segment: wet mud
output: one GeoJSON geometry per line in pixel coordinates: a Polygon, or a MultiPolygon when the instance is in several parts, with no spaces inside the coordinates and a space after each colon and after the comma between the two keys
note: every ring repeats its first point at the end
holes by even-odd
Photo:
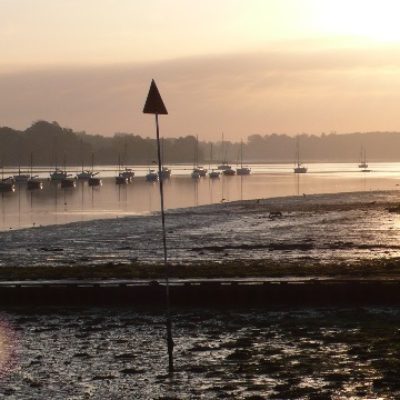
{"type": "MultiPolygon", "coordinates": [[[[368,192],[305,196],[236,202],[170,211],[166,216],[168,256],[172,263],[218,262],[267,260],[281,263],[292,262],[317,261],[321,263],[370,261],[400,257],[400,215],[389,211],[391,207],[398,207],[398,191],[392,192],[368,192]],[[269,216],[279,211],[282,215],[276,218],[269,216]]],[[[111,219],[34,228],[0,233],[0,266],[70,266],[129,265],[135,262],[154,263],[163,259],[161,240],[161,225],[158,215],[111,219]]]]}
{"type": "Polygon", "coordinates": [[[400,397],[398,374],[400,364],[400,308],[289,309],[261,310],[248,309],[236,311],[201,309],[191,310],[173,309],[174,354],[176,371],[172,377],[167,374],[164,315],[154,310],[136,310],[120,309],[9,310],[1,316],[13,330],[12,343],[15,364],[1,377],[0,397],[24,399],[36,398],[69,399],[131,398],[174,399],[202,398],[285,399],[355,399],[374,398],[391,399],[400,397]]]}

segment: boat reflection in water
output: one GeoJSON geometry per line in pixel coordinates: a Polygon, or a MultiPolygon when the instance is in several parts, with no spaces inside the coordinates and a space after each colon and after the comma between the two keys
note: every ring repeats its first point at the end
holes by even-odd
{"type": "Polygon", "coordinates": [[[75,188],[76,186],[76,180],[73,178],[66,178],[61,180],[61,188],[75,188]]]}
{"type": "MultiPolygon", "coordinates": [[[[37,167],[35,173],[40,174],[28,182],[15,187],[11,178],[0,180],[0,230],[22,227],[29,227],[41,225],[57,224],[101,218],[112,218],[149,213],[159,211],[159,187],[150,183],[159,180],[157,170],[136,166],[135,184],[127,184],[126,178],[122,177],[122,185],[116,185],[116,168],[99,167],[97,171],[101,171],[102,179],[96,176],[87,182],[83,181],[73,189],[78,180],[70,178],[61,185],[61,181],[50,181],[47,169],[37,167]],[[13,195],[13,190],[18,190],[19,196],[13,195]]],[[[400,169],[400,163],[375,163],[372,173],[362,175],[362,180],[354,163],[326,164],[313,164],[313,174],[293,174],[292,163],[285,164],[257,164],[249,165],[252,173],[244,178],[240,175],[226,176],[216,170],[217,164],[211,164],[207,177],[192,179],[192,165],[176,165],[173,169],[173,175],[165,186],[165,207],[169,209],[183,208],[220,202],[251,199],[256,199],[319,193],[331,193],[351,191],[393,190],[400,175],[392,173],[400,169]]]]}

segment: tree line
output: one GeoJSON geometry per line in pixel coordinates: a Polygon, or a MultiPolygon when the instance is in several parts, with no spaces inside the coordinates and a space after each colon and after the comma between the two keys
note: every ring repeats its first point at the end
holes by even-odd
{"type": "MultiPolygon", "coordinates": [[[[213,162],[227,161],[233,164],[239,163],[242,153],[244,162],[294,162],[296,155],[297,144],[299,145],[302,162],[359,162],[361,146],[366,149],[368,161],[400,161],[400,132],[376,132],[339,134],[334,133],[317,135],[300,134],[296,137],[283,134],[250,135],[244,143],[227,141],[210,142],[200,141],[193,135],[175,138],[166,138],[162,140],[162,154],[165,163],[208,163],[212,157],[213,162]]],[[[83,165],[89,166],[93,157],[95,164],[108,165],[116,165],[119,161],[123,165],[141,164],[146,165],[153,163],[156,159],[156,142],[154,138],[145,138],[137,134],[117,133],[110,137],[89,134],[62,127],[57,122],[37,121],[25,130],[21,131],[6,127],[0,127],[0,159],[3,166],[29,165],[32,156],[34,165],[83,165]]]]}

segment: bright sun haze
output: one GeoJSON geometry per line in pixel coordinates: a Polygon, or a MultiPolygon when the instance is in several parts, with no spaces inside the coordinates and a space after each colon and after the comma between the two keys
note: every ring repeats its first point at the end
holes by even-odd
{"type": "Polygon", "coordinates": [[[393,0],[347,0],[325,1],[315,1],[315,9],[314,16],[316,23],[322,34],[331,35],[340,35],[364,37],[383,42],[398,42],[400,39],[400,26],[398,22],[398,18],[400,11],[400,2],[393,0]]]}
{"type": "Polygon", "coordinates": [[[400,3],[394,0],[249,0],[189,1],[179,0],[143,2],[124,0],[116,2],[109,0],[88,1],[68,0],[1,0],[0,5],[2,20],[0,27],[0,49],[2,56],[0,67],[0,124],[23,129],[37,119],[56,120],[64,125],[94,133],[110,135],[116,132],[135,132],[145,136],[151,134],[151,123],[141,117],[141,111],[150,80],[155,78],[170,113],[164,124],[164,134],[170,136],[197,134],[208,140],[223,130],[229,139],[238,140],[251,134],[283,133],[287,134],[384,130],[399,130],[397,106],[400,100],[400,29],[397,21],[400,3]]]}

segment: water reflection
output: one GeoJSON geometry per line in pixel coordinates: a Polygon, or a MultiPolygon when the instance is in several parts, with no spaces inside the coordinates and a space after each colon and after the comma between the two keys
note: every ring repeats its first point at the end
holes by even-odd
{"type": "MultiPolygon", "coordinates": [[[[202,178],[198,180],[191,179],[189,173],[182,169],[173,170],[172,177],[164,184],[166,208],[187,207],[229,201],[320,193],[327,193],[351,191],[363,191],[396,189],[399,181],[400,173],[400,164],[384,164],[380,169],[376,167],[375,172],[361,173],[356,170],[350,171],[340,164],[336,165],[330,164],[326,166],[320,166],[320,171],[314,172],[313,167],[308,174],[293,174],[291,167],[284,172],[282,166],[274,165],[252,167],[253,174],[246,176],[222,176],[218,179],[202,178]]],[[[89,186],[86,181],[79,181],[76,188],[62,188],[56,182],[44,181],[43,190],[29,191],[24,183],[19,184],[15,193],[0,193],[0,230],[4,230],[42,225],[55,224],[99,218],[120,217],[131,214],[142,214],[159,210],[159,184],[146,182],[144,176],[137,176],[132,183],[125,185],[116,185],[114,177],[103,178],[103,186],[89,186]]]]}

